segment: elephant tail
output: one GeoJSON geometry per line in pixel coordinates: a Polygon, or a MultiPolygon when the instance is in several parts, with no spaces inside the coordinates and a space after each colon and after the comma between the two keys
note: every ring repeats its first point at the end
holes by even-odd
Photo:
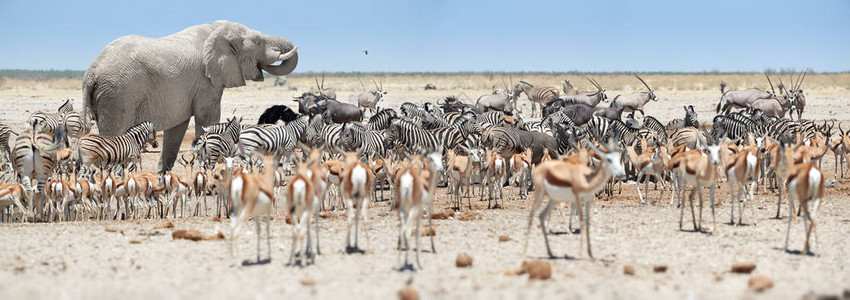
{"type": "Polygon", "coordinates": [[[97,114],[95,108],[95,94],[97,86],[97,82],[95,78],[87,72],[83,82],[82,93],[83,91],[83,119],[85,124],[88,124],[90,119],[91,120],[97,121],[97,114]],[[89,115],[89,110],[91,110],[91,115],[89,115]]]}

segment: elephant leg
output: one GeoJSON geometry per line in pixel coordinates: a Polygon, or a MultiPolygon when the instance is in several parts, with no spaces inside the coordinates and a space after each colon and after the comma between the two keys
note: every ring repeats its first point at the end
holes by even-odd
{"type": "Polygon", "coordinates": [[[159,168],[159,172],[163,173],[171,170],[180,149],[180,146],[189,124],[189,119],[163,132],[163,142],[159,168]]]}

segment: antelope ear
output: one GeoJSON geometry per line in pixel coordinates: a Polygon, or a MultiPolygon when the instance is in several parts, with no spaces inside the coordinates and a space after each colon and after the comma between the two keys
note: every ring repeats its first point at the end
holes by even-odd
{"type": "Polygon", "coordinates": [[[242,35],[243,28],[230,24],[224,23],[214,30],[205,41],[203,47],[203,61],[205,74],[210,80],[214,86],[235,87],[246,85],[240,66],[240,62],[236,52],[241,49],[243,40],[242,35]]]}

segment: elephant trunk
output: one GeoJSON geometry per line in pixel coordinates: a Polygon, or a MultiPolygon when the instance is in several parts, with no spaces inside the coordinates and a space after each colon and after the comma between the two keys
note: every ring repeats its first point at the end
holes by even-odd
{"type": "Polygon", "coordinates": [[[297,47],[290,42],[284,39],[279,39],[273,43],[280,45],[280,49],[291,49],[287,52],[278,54],[280,56],[274,57],[273,61],[281,61],[281,64],[277,66],[267,65],[262,65],[263,70],[275,76],[283,76],[292,73],[296,67],[298,62],[298,58],[297,47]]]}

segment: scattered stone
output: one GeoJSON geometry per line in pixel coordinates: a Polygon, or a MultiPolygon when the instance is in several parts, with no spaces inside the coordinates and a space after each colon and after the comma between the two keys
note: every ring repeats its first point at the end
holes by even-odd
{"type": "Polygon", "coordinates": [[[522,265],[520,274],[528,273],[531,280],[545,280],[551,278],[551,265],[547,262],[539,260],[534,260],[532,261],[524,261],[522,265]]]}
{"type": "Polygon", "coordinates": [[[623,268],[623,272],[625,275],[634,276],[635,274],[635,268],[631,265],[625,265],[623,268]]]}
{"type": "MultiPolygon", "coordinates": [[[[436,236],[436,231],[434,227],[432,226],[426,226],[425,228],[424,226],[421,232],[421,236],[426,237],[432,236],[436,236]]],[[[414,233],[416,232],[412,233],[412,236],[416,234],[414,233]]]]}
{"type": "Polygon", "coordinates": [[[291,224],[295,224],[294,223],[290,215],[286,215],[285,220],[286,224],[293,225],[291,224]]]}
{"type": "Polygon", "coordinates": [[[207,236],[204,235],[200,232],[196,230],[176,230],[172,232],[172,239],[185,239],[194,241],[209,240],[222,240],[226,238],[223,233],[219,232],[213,235],[207,236]]]}
{"type": "Polygon", "coordinates": [[[110,227],[106,227],[105,230],[107,232],[117,232],[118,230],[116,228],[110,227]]]}
{"type": "Polygon", "coordinates": [[[506,242],[511,240],[511,238],[507,236],[503,235],[500,235],[499,238],[499,242],[506,242]]]}
{"type": "MultiPolygon", "coordinates": [[[[324,211],[319,213],[319,217],[323,219],[332,218],[335,216],[330,212],[324,211]]],[[[291,217],[287,216],[288,223],[289,221],[290,219],[291,221],[291,217]]]]}
{"type": "Polygon", "coordinates": [[[141,242],[141,241],[136,239],[133,239],[129,240],[129,243],[132,244],[140,244],[141,242]]]}
{"type": "Polygon", "coordinates": [[[455,213],[453,210],[448,209],[446,210],[440,211],[432,213],[431,218],[431,219],[438,220],[448,219],[450,217],[454,217],[455,213]]]}
{"type": "Polygon", "coordinates": [[[455,265],[459,268],[463,268],[472,266],[473,261],[472,257],[465,253],[461,253],[457,256],[455,265]]]}
{"type": "Polygon", "coordinates": [[[458,220],[464,221],[481,220],[482,218],[481,214],[473,211],[467,210],[457,217],[458,220]]]}
{"type": "Polygon", "coordinates": [[[408,286],[407,286],[398,291],[398,295],[399,299],[402,300],[418,300],[419,298],[418,292],[412,288],[408,286]]]}
{"type": "Polygon", "coordinates": [[[732,265],[732,272],[737,273],[747,274],[751,273],[755,268],[756,270],[756,266],[754,263],[746,262],[740,262],[732,265]]]}
{"type": "Polygon", "coordinates": [[[211,221],[216,222],[221,222],[221,218],[217,216],[216,217],[212,217],[211,220],[211,221]]]}
{"type": "Polygon", "coordinates": [[[667,271],[668,267],[669,266],[663,265],[658,265],[653,267],[653,272],[658,273],[664,273],[667,271]]]}
{"type": "Polygon", "coordinates": [[[833,179],[828,179],[830,180],[826,180],[825,184],[824,184],[826,188],[834,188],[838,186],[838,181],[837,181],[833,179]]]}
{"type": "Polygon", "coordinates": [[[174,224],[173,223],[169,221],[166,221],[154,227],[153,229],[170,229],[174,228],[174,224]]]}
{"type": "Polygon", "coordinates": [[[316,284],[315,280],[311,279],[310,279],[305,278],[300,280],[300,283],[305,286],[312,286],[316,284]]]}
{"type": "Polygon", "coordinates": [[[750,288],[756,291],[762,291],[768,288],[773,287],[773,283],[772,279],[764,275],[754,275],[750,277],[748,284],[750,288]]]}
{"type": "Polygon", "coordinates": [[[378,216],[382,217],[390,215],[386,212],[380,212],[379,211],[378,216]]]}

